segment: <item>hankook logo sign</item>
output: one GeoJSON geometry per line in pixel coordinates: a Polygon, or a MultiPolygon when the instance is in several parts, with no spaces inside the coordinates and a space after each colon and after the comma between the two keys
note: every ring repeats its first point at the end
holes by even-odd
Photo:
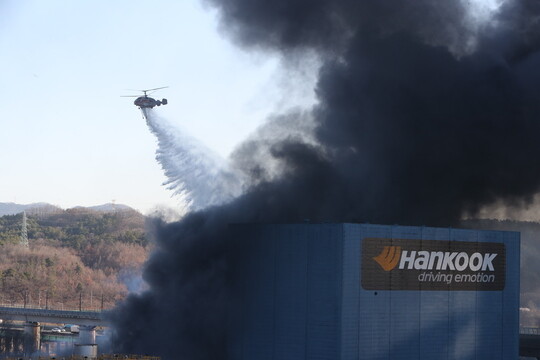
{"type": "Polygon", "coordinates": [[[362,270],[361,279],[363,288],[367,290],[455,290],[494,291],[503,290],[505,285],[506,261],[505,245],[501,243],[450,241],[393,239],[381,238],[365,238],[362,242],[362,270]]]}

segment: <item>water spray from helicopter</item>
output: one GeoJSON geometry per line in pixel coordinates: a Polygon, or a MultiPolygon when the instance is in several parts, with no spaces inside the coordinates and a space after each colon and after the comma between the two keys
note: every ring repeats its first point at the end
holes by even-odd
{"type": "Polygon", "coordinates": [[[157,100],[147,95],[168,87],[161,87],[152,89],[138,90],[145,94],[135,99],[134,104],[139,107],[150,130],[156,137],[158,141],[158,148],[156,152],[156,159],[160,164],[167,178],[164,184],[186,205],[186,209],[198,210],[211,206],[225,203],[241,194],[244,181],[240,172],[232,169],[228,162],[182,130],[172,126],[167,120],[159,116],[153,109],[154,107],[168,104],[167,99],[157,100]]]}

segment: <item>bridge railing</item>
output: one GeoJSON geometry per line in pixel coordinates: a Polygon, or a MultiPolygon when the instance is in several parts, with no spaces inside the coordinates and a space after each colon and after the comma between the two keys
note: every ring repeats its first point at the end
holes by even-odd
{"type": "Polygon", "coordinates": [[[540,328],[538,327],[520,327],[520,334],[527,335],[540,335],[540,328]]]}
{"type": "Polygon", "coordinates": [[[43,322],[53,322],[60,319],[62,323],[73,323],[79,325],[101,326],[107,323],[106,314],[101,312],[56,310],[46,309],[18,308],[0,308],[0,317],[4,320],[32,321],[43,322]]]}
{"type": "Polygon", "coordinates": [[[3,314],[38,316],[51,316],[71,318],[84,318],[101,319],[104,313],[99,311],[83,311],[75,310],[77,311],[63,310],[46,309],[28,308],[0,308],[0,312],[3,314]]]}
{"type": "Polygon", "coordinates": [[[48,306],[37,304],[12,303],[11,303],[0,303],[0,307],[10,308],[25,309],[38,309],[47,310],[70,311],[94,312],[100,312],[104,310],[109,310],[107,309],[101,309],[101,307],[88,307],[84,306],[80,307],[71,307],[63,306],[63,303],[59,306],[49,305],[48,306]]]}
{"type": "MultiPolygon", "coordinates": [[[[161,358],[156,356],[140,355],[131,355],[115,354],[109,355],[103,354],[97,356],[96,360],[156,360],[160,360],[161,358]]],[[[89,358],[87,356],[83,356],[71,355],[73,356],[61,357],[41,357],[35,358],[17,357],[13,357],[1,358],[7,360],[46,360],[54,359],[77,360],[84,360],[89,358]]]]}

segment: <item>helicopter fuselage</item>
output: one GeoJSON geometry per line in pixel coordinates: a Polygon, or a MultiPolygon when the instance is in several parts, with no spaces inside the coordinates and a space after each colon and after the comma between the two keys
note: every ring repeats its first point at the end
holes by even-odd
{"type": "Polygon", "coordinates": [[[157,100],[154,99],[145,95],[146,96],[141,96],[137,98],[134,102],[135,105],[141,108],[152,108],[156,106],[165,105],[167,104],[167,99],[157,100]]]}

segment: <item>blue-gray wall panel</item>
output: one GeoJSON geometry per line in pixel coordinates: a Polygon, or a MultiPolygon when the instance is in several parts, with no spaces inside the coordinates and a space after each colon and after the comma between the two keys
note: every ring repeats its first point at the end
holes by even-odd
{"type": "Polygon", "coordinates": [[[235,332],[230,338],[229,356],[235,359],[308,359],[333,360],[339,358],[340,344],[341,284],[342,252],[342,225],[323,225],[314,227],[309,225],[265,225],[261,226],[245,225],[237,225],[232,228],[237,240],[233,250],[242,253],[236,257],[237,271],[235,276],[241,284],[234,287],[239,302],[233,308],[231,313],[241,319],[241,326],[230,320],[230,329],[235,332]]]}
{"type": "Polygon", "coordinates": [[[504,334],[505,341],[502,345],[502,359],[511,359],[517,356],[517,350],[514,344],[519,344],[519,332],[514,330],[519,328],[519,304],[520,274],[520,256],[519,233],[511,232],[502,232],[506,244],[519,244],[516,246],[506,246],[507,268],[507,279],[505,291],[503,292],[502,327],[504,334]]]}
{"type": "Polygon", "coordinates": [[[308,247],[309,258],[308,273],[308,317],[307,328],[308,334],[307,359],[333,360],[339,358],[340,339],[339,341],[340,325],[341,298],[342,240],[343,235],[342,226],[334,225],[322,225],[318,232],[312,227],[308,227],[311,238],[308,247]]]}
{"type": "Polygon", "coordinates": [[[273,299],[275,283],[274,274],[274,241],[264,233],[259,235],[258,242],[254,246],[250,247],[250,256],[246,256],[246,268],[249,270],[245,272],[245,292],[250,295],[250,300],[244,304],[245,313],[244,334],[244,347],[243,351],[245,359],[249,359],[272,360],[274,356],[273,341],[274,329],[274,306],[273,299]],[[258,321],[249,321],[256,318],[258,321]]]}
{"type": "MultiPolygon", "coordinates": [[[[359,360],[365,360],[375,359],[380,360],[389,360],[391,346],[390,316],[391,292],[367,292],[363,290],[359,283],[358,292],[353,295],[359,298],[359,311],[360,315],[359,322],[358,342],[360,351],[359,360]]],[[[346,244],[356,242],[361,243],[361,239],[367,237],[388,238],[392,238],[392,227],[380,225],[369,225],[359,226],[355,224],[346,224],[347,229],[356,229],[360,232],[360,236],[351,238],[346,244]]],[[[359,270],[362,266],[361,250],[354,254],[359,264],[359,270]]],[[[344,253],[351,251],[349,248],[344,248],[344,253]]],[[[348,300],[344,298],[343,301],[348,300]]]]}
{"type": "Polygon", "coordinates": [[[341,359],[346,360],[355,360],[359,358],[359,325],[360,319],[359,310],[359,299],[358,294],[360,286],[360,266],[359,255],[361,250],[361,244],[357,239],[362,237],[361,227],[352,226],[347,224],[343,226],[343,251],[342,288],[341,329],[341,359]]]}
{"type": "Polygon", "coordinates": [[[276,287],[275,299],[277,311],[275,315],[276,326],[275,333],[275,359],[293,358],[302,359],[306,358],[306,346],[307,296],[290,296],[295,293],[302,294],[307,294],[308,238],[305,234],[297,231],[293,228],[286,228],[284,237],[291,240],[281,242],[276,254],[276,283],[281,285],[276,287]]]}
{"type": "MultiPolygon", "coordinates": [[[[449,293],[441,291],[426,291],[420,293],[420,360],[433,360],[448,359],[449,349],[448,343],[449,335],[449,326],[442,326],[439,324],[448,324],[449,314],[449,293]]],[[[425,240],[439,240],[443,241],[449,239],[451,229],[445,228],[440,228],[422,227],[422,234],[420,239],[425,240]]]]}

